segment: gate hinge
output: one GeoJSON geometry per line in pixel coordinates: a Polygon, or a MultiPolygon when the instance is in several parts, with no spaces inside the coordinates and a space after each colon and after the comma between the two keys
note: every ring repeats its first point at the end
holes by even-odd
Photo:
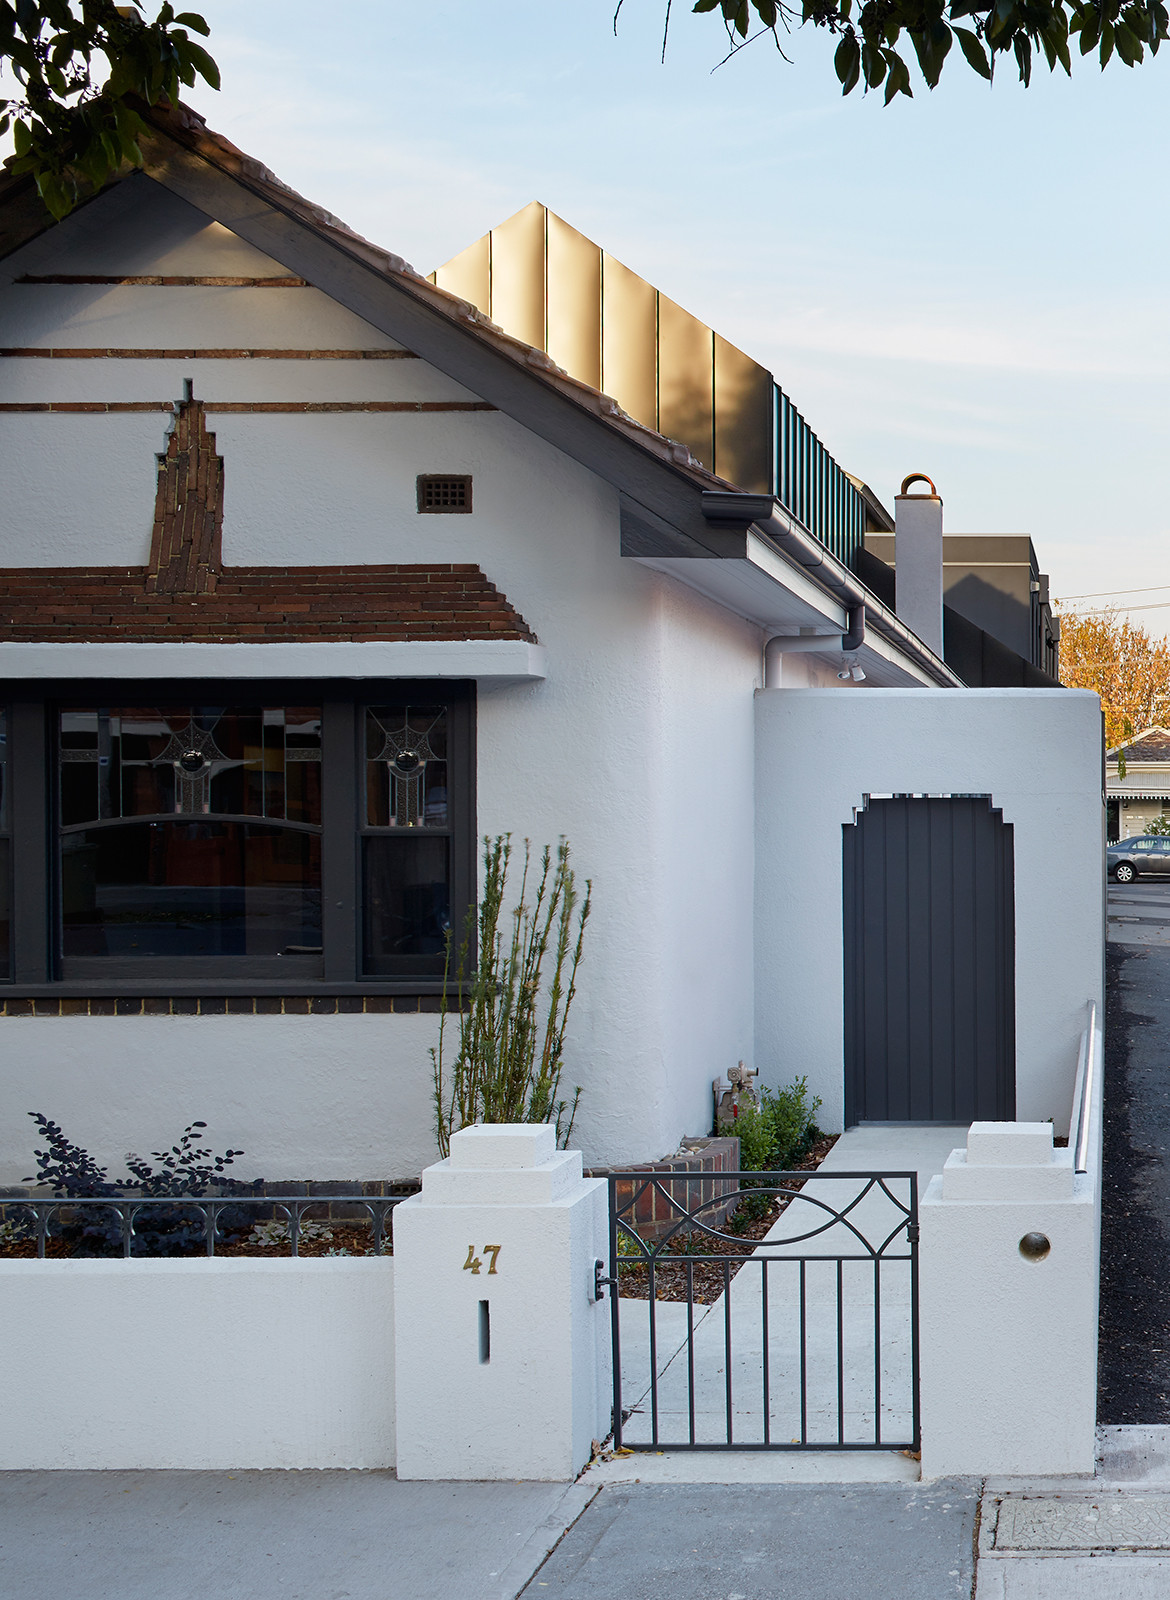
{"type": "Polygon", "coordinates": [[[604,1276],[605,1262],[601,1259],[596,1259],[594,1265],[593,1294],[593,1301],[602,1301],[605,1297],[604,1291],[606,1287],[616,1287],[617,1279],[611,1276],[604,1276]]]}
{"type": "Polygon", "coordinates": [[[910,1244],[918,1244],[920,1237],[920,1226],[916,1223],[911,1223],[907,1225],[907,1239],[910,1244]]]}

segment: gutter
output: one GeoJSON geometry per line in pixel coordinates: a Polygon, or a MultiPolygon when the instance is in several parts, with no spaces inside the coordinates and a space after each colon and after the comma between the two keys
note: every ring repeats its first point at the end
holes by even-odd
{"type": "Polygon", "coordinates": [[[745,530],[752,527],[773,546],[811,576],[850,612],[849,634],[842,638],[841,648],[857,649],[867,627],[895,646],[940,687],[965,688],[961,679],[914,634],[911,630],[810,533],[791,517],[773,496],[732,491],[702,491],[702,513],[709,523],[735,526],[745,530]],[[859,620],[855,615],[857,608],[863,608],[859,620]],[[857,645],[851,641],[860,632],[857,645]]]}

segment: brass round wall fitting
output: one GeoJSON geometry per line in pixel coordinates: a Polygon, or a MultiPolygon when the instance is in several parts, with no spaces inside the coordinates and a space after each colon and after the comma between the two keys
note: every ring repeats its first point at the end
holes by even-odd
{"type": "Polygon", "coordinates": [[[1033,1231],[1025,1234],[1019,1241],[1019,1253],[1027,1259],[1036,1261],[1043,1260],[1049,1253],[1051,1249],[1051,1242],[1045,1234],[1037,1231],[1033,1231]]]}

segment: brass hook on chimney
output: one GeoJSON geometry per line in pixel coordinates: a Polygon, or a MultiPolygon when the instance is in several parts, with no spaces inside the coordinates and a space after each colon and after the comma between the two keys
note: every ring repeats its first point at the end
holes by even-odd
{"type": "MultiPolygon", "coordinates": [[[[906,496],[910,485],[916,482],[923,482],[929,485],[931,497],[939,498],[937,490],[932,480],[925,473],[911,473],[903,479],[899,496],[906,496]]],[[[915,496],[924,498],[926,496],[915,496]]]]}

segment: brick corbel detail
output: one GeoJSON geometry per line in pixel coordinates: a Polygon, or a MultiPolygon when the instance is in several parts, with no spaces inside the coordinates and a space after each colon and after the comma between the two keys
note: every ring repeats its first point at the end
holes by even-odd
{"type": "Polygon", "coordinates": [[[149,567],[0,568],[0,641],[73,643],[116,639],[129,642],[512,640],[537,641],[526,621],[474,563],[316,565],[309,567],[224,567],[222,559],[224,464],[207,429],[203,402],[186,398],[177,408],[175,426],[160,462],[149,567]]]}
{"type": "Polygon", "coordinates": [[[145,586],[147,594],[190,595],[214,593],[222,565],[223,459],[217,455],[215,436],[207,431],[203,402],[193,399],[181,402],[165,456],[160,460],[149,568],[145,586]]]}

